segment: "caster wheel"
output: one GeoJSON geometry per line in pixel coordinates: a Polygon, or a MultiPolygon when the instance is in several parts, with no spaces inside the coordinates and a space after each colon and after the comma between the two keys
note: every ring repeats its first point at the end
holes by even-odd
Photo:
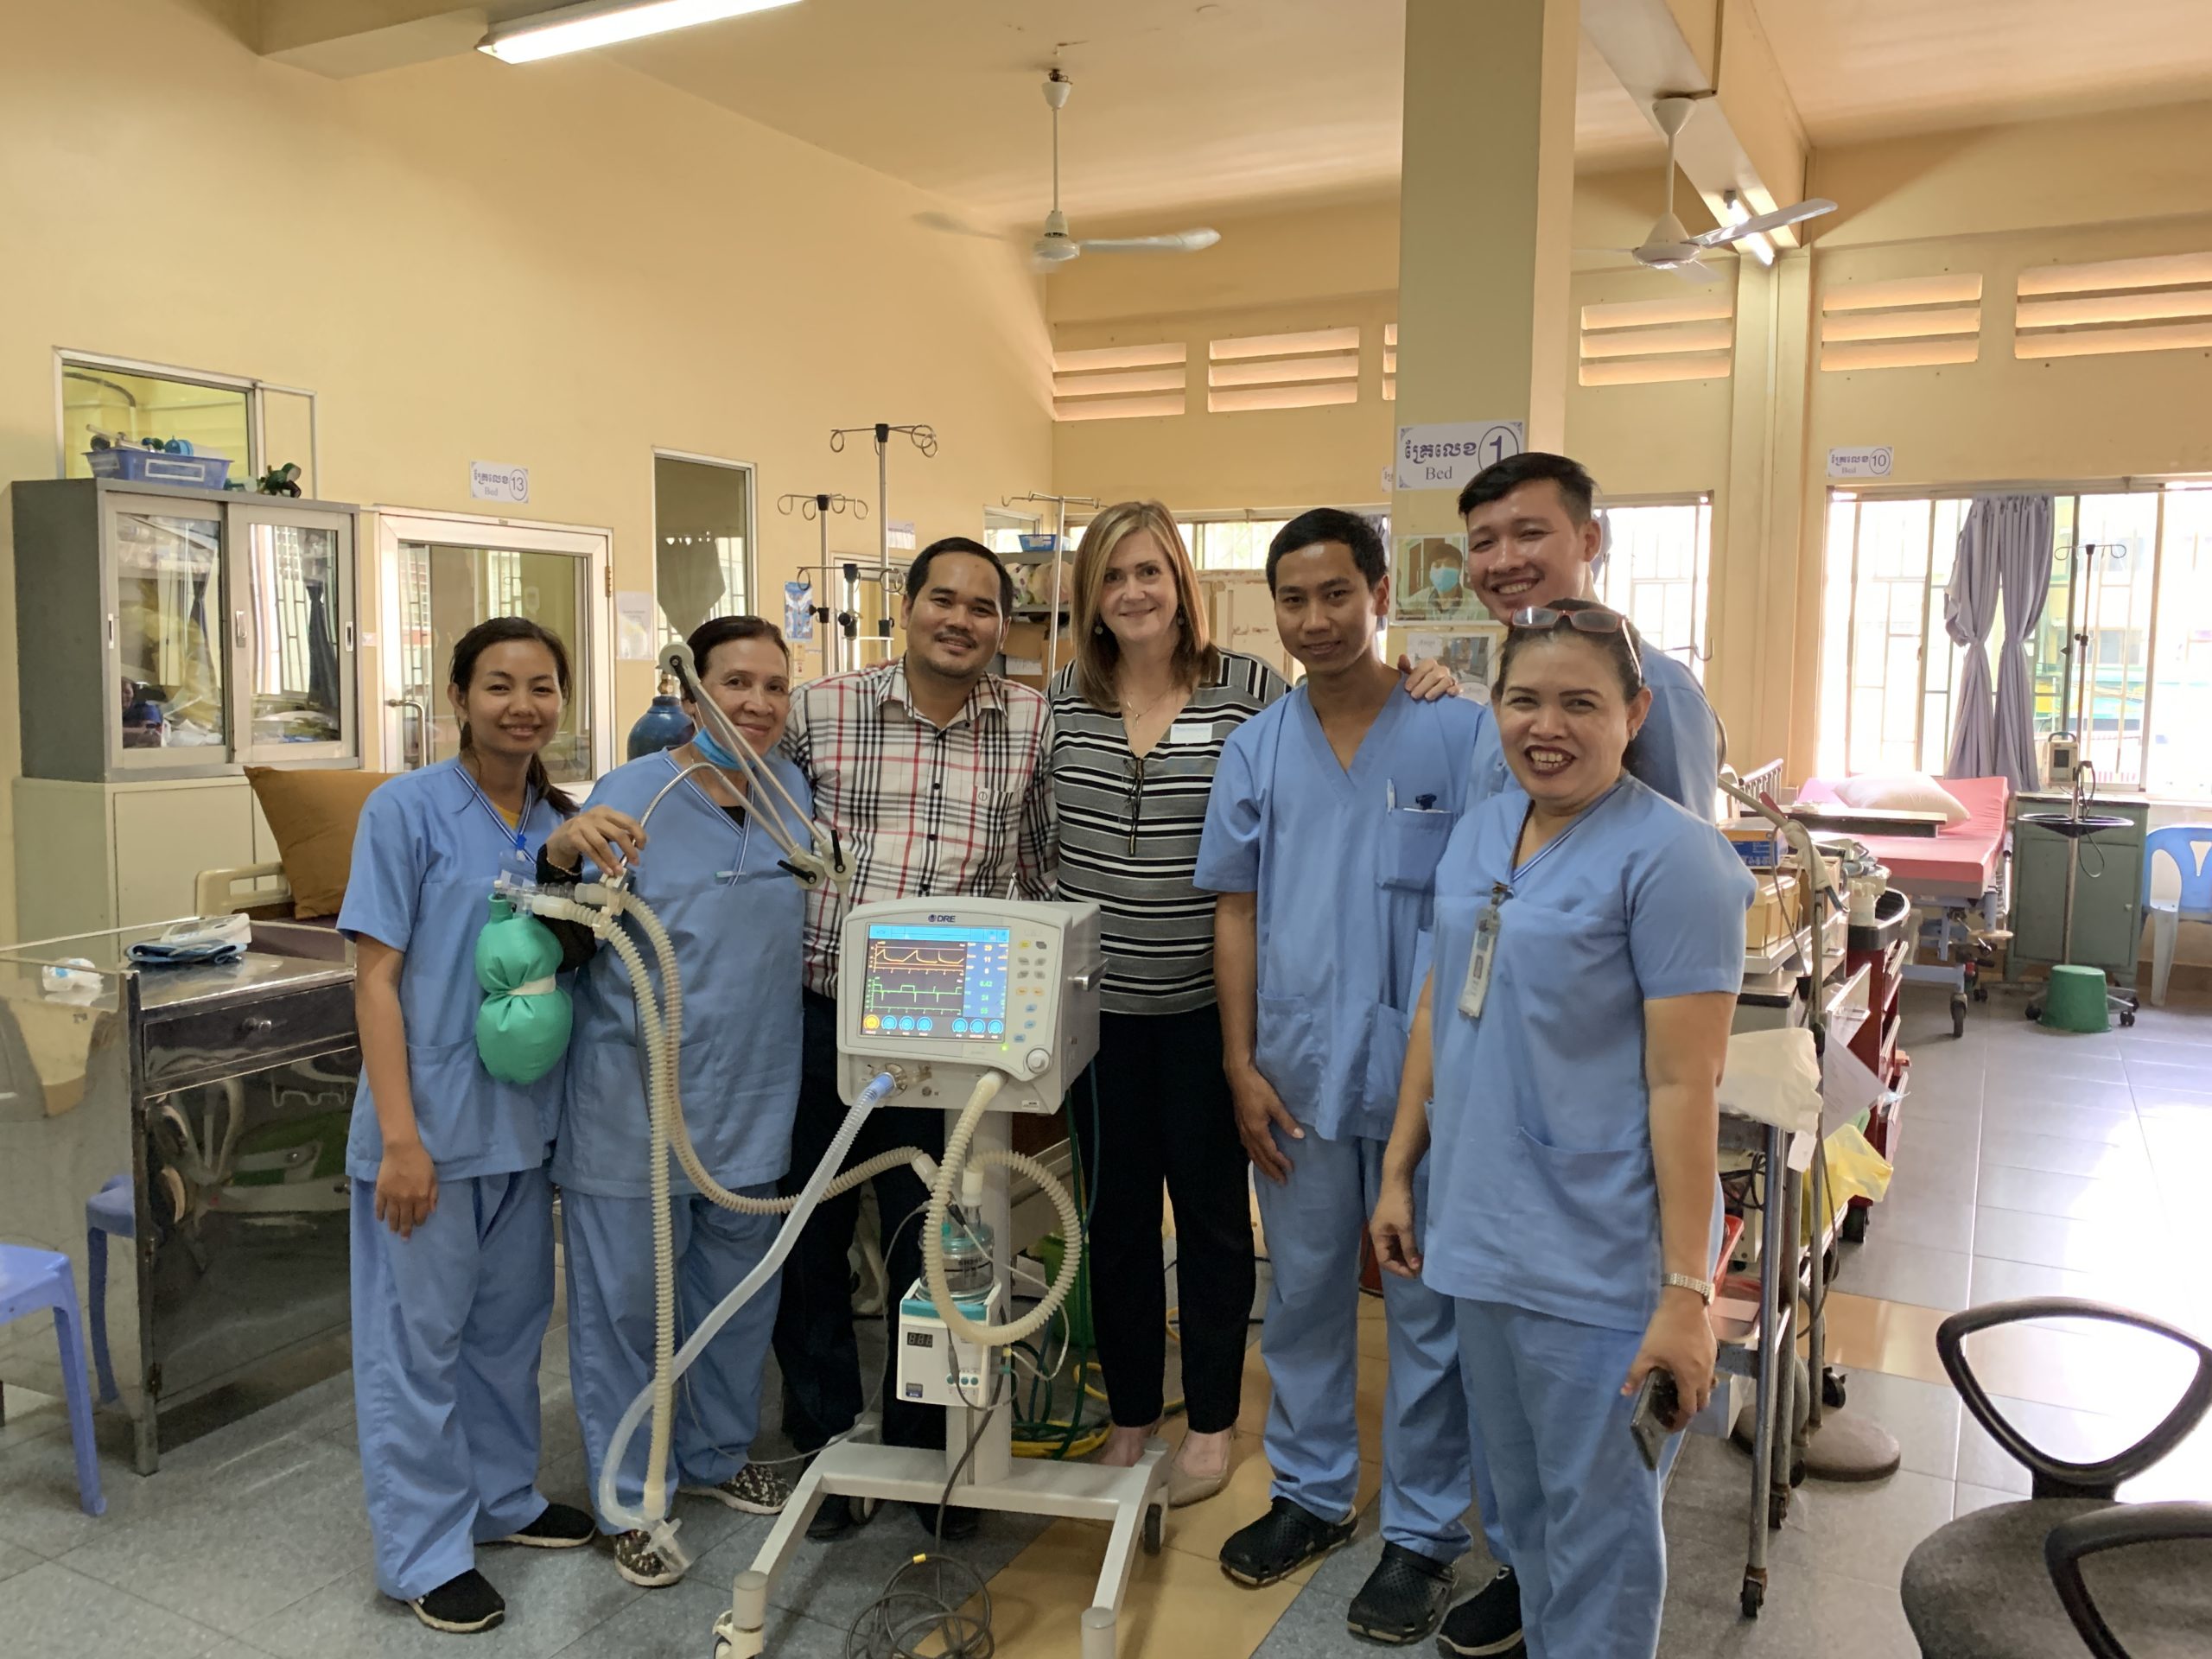
{"type": "MultiPolygon", "coordinates": [[[[1792,1456],[1789,1474],[1789,1486],[1793,1490],[1802,1486],[1806,1478],[1806,1459],[1801,1456],[1792,1456]]],[[[1771,1523],[1778,1527],[1781,1522],[1777,1520],[1771,1523]]],[[[1786,1514],[1786,1501],[1783,1513],[1786,1514]]]]}
{"type": "Polygon", "coordinates": [[[1989,992],[1986,987],[1977,984],[1973,990],[1972,998],[1974,1002],[1985,1004],[1989,1001],[1989,992]]]}
{"type": "Polygon", "coordinates": [[[2031,1023],[2040,1019],[2043,1007],[2039,1001],[2031,1001],[2024,1007],[2024,1018],[2031,1023]]]}
{"type": "Polygon", "coordinates": [[[1755,1619],[1758,1618],[1764,1603],[1764,1586],[1754,1580],[1747,1579],[1741,1587],[1740,1604],[1743,1615],[1745,1618],[1755,1619]]]}
{"type": "Polygon", "coordinates": [[[1164,1541],[1165,1508],[1157,1506],[1147,1510],[1142,1529],[1142,1546],[1146,1554],[1156,1555],[1161,1552],[1164,1541]]]}
{"type": "Polygon", "coordinates": [[[1768,1520],[1770,1530],[1781,1530],[1787,1517],[1789,1503],[1788,1491],[1770,1493],[1768,1520]]]}
{"type": "Polygon", "coordinates": [[[1955,1039],[1962,1038],[1965,1027],[1968,1006],[1967,998],[1962,995],[1953,996],[1950,1004],[1953,1033],[1955,1039]]]}
{"type": "Polygon", "coordinates": [[[1841,1228],[1841,1236],[1845,1241],[1854,1243],[1863,1243],[1866,1237],[1871,1213],[1870,1210],[1853,1206],[1847,1211],[1841,1228]]]}
{"type": "Polygon", "coordinates": [[[1840,1410],[1846,1408],[1847,1398],[1847,1382],[1844,1373],[1830,1368],[1823,1377],[1822,1395],[1823,1405],[1826,1409],[1840,1410]]]}
{"type": "Polygon", "coordinates": [[[2123,1011],[2120,1015],[2120,1023],[2123,1027],[2131,1027],[2136,1024],[2136,1013],[2131,1009],[2123,1011]]]}

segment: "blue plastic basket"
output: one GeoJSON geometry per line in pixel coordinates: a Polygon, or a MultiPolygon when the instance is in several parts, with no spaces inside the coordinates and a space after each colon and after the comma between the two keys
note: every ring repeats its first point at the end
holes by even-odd
{"type": "Polygon", "coordinates": [[[86,457],[94,477],[220,491],[226,486],[231,460],[213,454],[177,455],[132,445],[89,451],[86,457]]]}

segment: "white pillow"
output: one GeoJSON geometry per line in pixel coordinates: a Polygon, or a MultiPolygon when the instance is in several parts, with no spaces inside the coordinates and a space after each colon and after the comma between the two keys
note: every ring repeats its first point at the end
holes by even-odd
{"type": "Polygon", "coordinates": [[[1862,809],[1910,811],[1941,814],[1948,825],[1966,822],[1971,816],[1969,810],[1933,778],[1924,773],[1863,774],[1845,779],[1834,787],[1835,798],[1847,805],[1862,809]]]}

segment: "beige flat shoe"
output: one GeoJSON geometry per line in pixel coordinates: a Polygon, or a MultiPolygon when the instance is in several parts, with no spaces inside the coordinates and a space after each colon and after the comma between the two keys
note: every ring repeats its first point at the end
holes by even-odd
{"type": "Polygon", "coordinates": [[[1225,1487],[1234,1470],[1234,1454],[1218,1474],[1198,1475],[1185,1471],[1178,1461],[1170,1461],[1166,1478],[1166,1494],[1170,1508],[1187,1507],[1213,1497],[1225,1487]]]}

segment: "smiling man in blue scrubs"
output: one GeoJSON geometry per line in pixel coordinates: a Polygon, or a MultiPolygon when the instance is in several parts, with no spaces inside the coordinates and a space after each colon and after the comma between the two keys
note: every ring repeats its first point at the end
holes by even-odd
{"type": "MultiPolygon", "coordinates": [[[[1275,1583],[1351,1539],[1357,1484],[1358,1273],[1363,1223],[1375,1203],[1421,968],[1415,957],[1431,924],[1434,870],[1466,796],[1484,709],[1458,697],[1418,703],[1374,648],[1389,592],[1384,547],[1374,526],[1355,514],[1322,508],[1295,518],[1273,541],[1267,569],[1281,639],[1307,671],[1300,686],[1238,728],[1224,748],[1210,800],[1194,885],[1217,894],[1215,948],[1225,1060],[1243,1141],[1263,1179],[1256,1185],[1273,1273],[1261,1346],[1273,1389],[1264,1446],[1275,1475],[1269,1512],[1229,1539],[1220,1553],[1224,1572],[1248,1586],[1275,1583]]],[[[1414,1642],[1433,1630],[1451,1597],[1454,1560],[1467,1548],[1468,1424],[1451,1301],[1415,1281],[1393,1278],[1384,1287],[1390,1363],[1382,1442],[1382,1559],[1351,1606],[1352,1631],[1391,1644],[1414,1642]]]]}

